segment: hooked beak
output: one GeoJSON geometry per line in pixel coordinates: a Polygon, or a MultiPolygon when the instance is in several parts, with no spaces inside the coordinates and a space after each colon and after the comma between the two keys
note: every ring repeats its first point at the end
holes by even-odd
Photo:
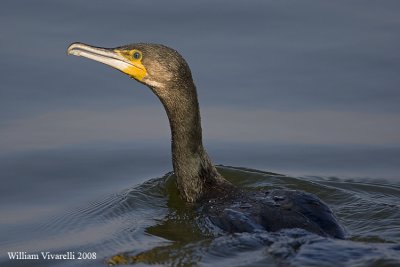
{"type": "MultiPolygon", "coordinates": [[[[122,52],[117,49],[111,48],[104,48],[92,46],[81,43],[72,43],[67,50],[68,55],[80,56],[84,57],[103,63],[121,71],[129,75],[130,75],[132,71],[128,71],[133,68],[141,70],[136,70],[136,72],[144,69],[134,64],[125,57],[122,52]]],[[[134,78],[136,78],[133,74],[134,78]]]]}

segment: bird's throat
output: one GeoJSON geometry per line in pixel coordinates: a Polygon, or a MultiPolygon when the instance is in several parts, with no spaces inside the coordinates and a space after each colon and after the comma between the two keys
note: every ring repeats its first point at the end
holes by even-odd
{"type": "Polygon", "coordinates": [[[178,84],[172,84],[167,88],[152,88],[163,104],[165,108],[170,124],[172,139],[172,159],[174,171],[177,178],[177,183],[181,196],[188,202],[194,203],[201,198],[205,194],[208,189],[213,187],[218,182],[224,180],[210,160],[202,144],[202,132],[199,106],[195,87],[192,81],[178,84]],[[175,94],[171,98],[163,94],[163,90],[174,90],[175,94]]]}

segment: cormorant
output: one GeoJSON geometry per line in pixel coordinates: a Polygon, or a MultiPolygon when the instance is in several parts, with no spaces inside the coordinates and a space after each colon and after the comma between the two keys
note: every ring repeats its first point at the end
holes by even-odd
{"type": "Polygon", "coordinates": [[[68,48],[68,54],[85,57],[108,65],[126,74],[139,82],[148,86],[160,100],[166,111],[170,125],[172,137],[172,155],[173,169],[176,176],[178,188],[181,196],[186,202],[194,204],[214,225],[227,232],[249,232],[259,229],[264,229],[268,231],[276,231],[287,228],[301,228],[320,235],[338,238],[344,238],[344,231],[337,221],[332,211],[316,196],[308,193],[291,190],[275,190],[260,192],[248,192],[233,185],[219,174],[209,157],[202,144],[202,133],[197,95],[196,89],[189,66],[182,56],[175,50],[163,45],[142,43],[134,44],[112,48],[103,48],[91,46],[81,43],[73,43],[68,48]]]}

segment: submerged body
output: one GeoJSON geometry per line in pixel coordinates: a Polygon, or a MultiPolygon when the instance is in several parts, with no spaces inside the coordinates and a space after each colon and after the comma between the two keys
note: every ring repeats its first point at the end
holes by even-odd
{"type": "Polygon", "coordinates": [[[338,223],[332,211],[315,195],[304,192],[292,190],[282,190],[260,191],[252,192],[236,189],[224,195],[211,195],[206,197],[199,207],[201,213],[204,214],[211,223],[226,232],[232,233],[237,232],[252,232],[256,230],[265,230],[273,232],[283,229],[294,228],[300,228],[319,235],[343,239],[345,235],[343,229],[338,223]]]}
{"type": "Polygon", "coordinates": [[[68,49],[68,53],[78,56],[83,56],[101,62],[119,70],[134,79],[148,86],[160,100],[166,111],[170,124],[172,139],[172,159],[173,167],[177,180],[177,185],[181,196],[186,202],[194,204],[216,226],[227,232],[245,232],[263,229],[270,231],[276,231],[286,228],[301,228],[320,235],[340,238],[344,238],[344,232],[330,209],[320,200],[316,196],[298,191],[280,190],[268,192],[247,192],[234,186],[221,175],[212,163],[202,144],[202,133],[199,106],[197,98],[197,94],[189,66],[180,54],[174,50],[165,46],[156,44],[135,44],[109,49],[90,46],[79,43],[73,43],[68,49]]]}

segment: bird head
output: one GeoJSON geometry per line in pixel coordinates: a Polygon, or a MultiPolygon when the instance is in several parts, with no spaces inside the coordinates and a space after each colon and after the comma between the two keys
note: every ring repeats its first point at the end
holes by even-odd
{"type": "Polygon", "coordinates": [[[170,88],[169,83],[181,83],[191,78],[191,73],[187,63],[177,51],[164,45],[143,43],[133,44],[112,48],[104,48],[92,46],[81,43],[73,43],[68,48],[67,53],[71,55],[82,56],[108,65],[120,71],[134,79],[148,86],[157,91],[166,88],[170,88]]]}

